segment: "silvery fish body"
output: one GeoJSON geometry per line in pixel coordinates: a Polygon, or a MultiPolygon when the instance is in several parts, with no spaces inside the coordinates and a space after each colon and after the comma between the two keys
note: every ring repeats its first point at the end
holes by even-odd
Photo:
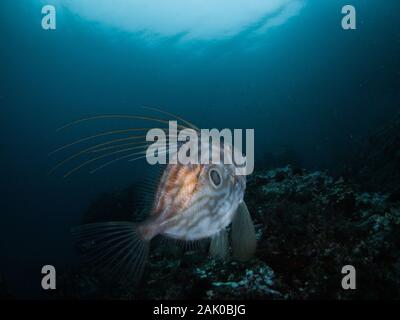
{"type": "MultiPolygon", "coordinates": [[[[209,152],[208,164],[180,164],[177,152],[172,158],[171,162],[176,164],[169,164],[165,169],[158,185],[150,218],[139,229],[145,238],[150,239],[157,234],[162,234],[169,237],[181,240],[197,240],[211,237],[227,227],[231,222],[238,206],[243,200],[246,184],[246,177],[235,174],[235,167],[232,155],[233,147],[229,145],[222,146],[218,145],[207,145],[209,152]],[[214,154],[219,154],[220,161],[212,163],[214,154]]],[[[201,141],[197,150],[201,151],[201,141]]]]}
{"type": "Polygon", "coordinates": [[[155,203],[154,214],[161,217],[155,221],[160,221],[159,232],[173,238],[185,240],[197,240],[212,236],[229,225],[238,206],[243,200],[246,183],[245,176],[235,176],[233,165],[202,165],[169,165],[166,169],[161,180],[155,203]]]}
{"type": "MultiPolygon", "coordinates": [[[[236,243],[240,246],[250,243],[248,248],[241,251],[247,256],[255,250],[255,237],[253,224],[243,201],[246,184],[246,176],[235,174],[236,165],[232,162],[233,146],[224,145],[228,153],[224,153],[224,147],[211,146],[210,153],[210,160],[208,164],[181,164],[177,161],[167,165],[162,174],[157,186],[149,217],[144,222],[137,224],[129,222],[112,222],[80,226],[77,233],[81,241],[90,241],[94,248],[90,254],[106,258],[101,252],[104,251],[111,252],[115,249],[115,255],[110,254],[112,263],[107,259],[110,269],[117,269],[114,265],[118,265],[119,272],[133,273],[136,279],[139,278],[148,254],[150,240],[159,234],[175,239],[190,241],[207,238],[218,239],[215,244],[211,243],[210,252],[217,252],[214,256],[227,256],[218,252],[227,251],[226,236],[218,237],[233,220],[235,216],[241,216],[238,212],[242,212],[245,219],[235,219],[240,223],[233,224],[232,228],[238,236],[236,243]],[[221,161],[213,163],[211,156],[216,153],[220,153],[221,161]],[[245,228],[245,233],[242,232],[242,224],[245,228]],[[244,206],[245,210],[237,209],[244,206]],[[125,263],[118,262],[121,258],[125,263]]],[[[97,259],[99,264],[101,259],[97,259]]]]}

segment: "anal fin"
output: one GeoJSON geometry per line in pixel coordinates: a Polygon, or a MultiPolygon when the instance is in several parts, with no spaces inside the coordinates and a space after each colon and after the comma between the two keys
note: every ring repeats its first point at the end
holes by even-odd
{"type": "Polygon", "coordinates": [[[228,257],[228,235],[226,229],[223,229],[213,236],[211,240],[209,252],[212,257],[216,259],[222,260],[226,260],[228,257]]]}
{"type": "Polygon", "coordinates": [[[232,222],[231,233],[231,241],[233,256],[234,259],[241,261],[245,261],[251,259],[255,252],[257,243],[254,225],[247,207],[244,201],[239,205],[232,222]]]}

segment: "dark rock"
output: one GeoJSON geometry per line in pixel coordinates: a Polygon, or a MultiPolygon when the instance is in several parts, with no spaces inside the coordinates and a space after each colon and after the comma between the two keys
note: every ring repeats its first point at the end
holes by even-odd
{"type": "Polygon", "coordinates": [[[400,192],[393,192],[395,193],[391,193],[388,198],[388,200],[387,198],[388,202],[394,203],[396,202],[400,202],[400,192]]]}
{"type": "Polygon", "coordinates": [[[277,172],[274,178],[276,182],[281,182],[286,178],[286,174],[284,172],[280,171],[281,172],[277,172]]]}
{"type": "Polygon", "coordinates": [[[297,167],[294,167],[292,170],[293,175],[302,175],[304,172],[301,168],[297,167]]]}
{"type": "Polygon", "coordinates": [[[336,201],[335,205],[335,209],[346,214],[350,214],[354,212],[356,205],[356,201],[355,197],[353,193],[349,192],[344,194],[338,199],[336,201]]]}

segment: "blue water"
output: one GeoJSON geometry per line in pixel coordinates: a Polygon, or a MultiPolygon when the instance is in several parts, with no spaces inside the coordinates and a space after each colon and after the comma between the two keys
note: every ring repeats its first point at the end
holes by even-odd
{"type": "Polygon", "coordinates": [[[58,8],[56,30],[46,31],[40,27],[42,3],[36,1],[2,0],[0,4],[0,103],[2,115],[0,120],[1,172],[0,272],[4,273],[13,292],[20,296],[34,296],[40,294],[40,270],[42,265],[50,264],[60,267],[75,263],[69,228],[79,223],[82,212],[97,193],[122,189],[140,178],[143,172],[140,164],[123,162],[110,166],[94,175],[83,169],[67,179],[62,179],[62,172],[48,177],[47,172],[61,157],[51,158],[47,154],[59,146],[96,131],[115,127],[115,123],[98,122],[57,132],[57,128],[68,122],[85,116],[116,113],[143,114],[142,105],[154,106],[186,118],[202,128],[255,128],[257,162],[262,162],[266,153],[288,146],[297,153],[304,168],[335,169],[341,164],[357,142],[393,116],[400,103],[400,34],[398,14],[400,5],[398,0],[351,0],[357,10],[357,30],[345,31],[341,28],[341,7],[349,2],[340,0],[324,1],[308,0],[299,12],[282,24],[255,36],[247,28],[230,38],[182,40],[182,35],[151,37],[87,18],[79,13],[51,0],[58,8]]]}

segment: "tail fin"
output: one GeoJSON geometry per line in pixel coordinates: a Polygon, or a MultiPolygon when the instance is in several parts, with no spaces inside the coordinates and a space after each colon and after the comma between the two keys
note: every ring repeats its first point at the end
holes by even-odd
{"type": "Polygon", "coordinates": [[[76,239],[78,249],[83,255],[89,265],[93,267],[93,271],[97,272],[108,279],[122,283],[127,281],[137,283],[141,278],[146,260],[149,250],[149,241],[144,240],[137,228],[136,224],[129,222],[107,222],[103,223],[96,223],[84,225],[74,228],[72,232],[76,239]]]}
{"type": "Polygon", "coordinates": [[[239,206],[236,212],[232,222],[231,236],[232,246],[233,258],[243,261],[248,260],[254,255],[256,248],[256,237],[254,225],[251,218],[250,214],[245,203],[243,201],[239,206]]]}
{"type": "Polygon", "coordinates": [[[209,250],[210,255],[216,259],[222,260],[226,260],[228,257],[228,237],[226,229],[222,229],[222,230],[212,237],[209,250]]]}

